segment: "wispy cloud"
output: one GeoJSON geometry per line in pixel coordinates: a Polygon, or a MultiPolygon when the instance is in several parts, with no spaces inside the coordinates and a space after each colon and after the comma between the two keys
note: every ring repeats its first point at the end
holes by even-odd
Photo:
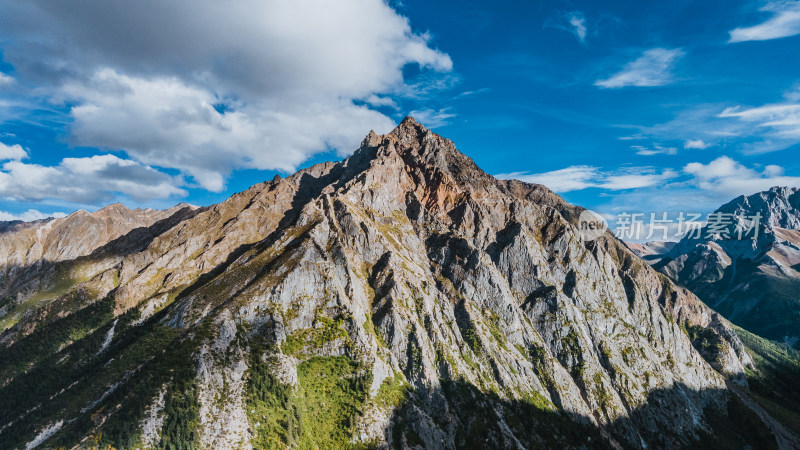
{"type": "MultiPolygon", "coordinates": [[[[759,168],[748,167],[728,156],[721,156],[707,163],[691,162],[679,169],[644,167],[626,167],[613,170],[605,170],[592,166],[572,166],[562,169],[541,173],[519,172],[495,175],[501,179],[517,179],[522,181],[544,185],[558,193],[578,191],[589,188],[597,188],[612,191],[628,191],[636,197],[650,196],[650,206],[664,203],[663,198],[668,197],[674,192],[678,195],[699,195],[713,199],[712,205],[739,195],[762,191],[774,186],[800,186],[800,177],[786,176],[783,167],[776,165],[770,165],[759,168]]],[[[629,194],[621,193],[621,198],[629,194]]]]}
{"type": "Polygon", "coordinates": [[[774,1],[760,8],[760,11],[768,12],[772,13],[772,17],[763,23],[754,26],[737,28],[730,32],[730,43],[739,42],[769,40],[792,36],[800,34],[800,2],[796,1],[774,1]]]}
{"type": "Polygon", "coordinates": [[[669,155],[673,155],[677,154],[677,148],[673,147],[665,147],[659,144],[655,144],[650,147],[639,145],[634,145],[630,147],[636,150],[636,155],[649,156],[663,154],[669,155]]]}
{"type": "Polygon", "coordinates": [[[638,127],[638,132],[619,138],[625,140],[639,140],[648,139],[677,145],[676,141],[683,141],[683,147],[687,149],[703,149],[715,146],[722,148],[733,148],[745,154],[761,154],[783,150],[800,143],[800,97],[797,90],[786,93],[784,101],[753,106],[722,104],[713,104],[699,105],[682,111],[673,119],[667,122],[646,127],[638,127]]]}
{"type": "Polygon", "coordinates": [[[588,34],[588,22],[584,13],[580,11],[573,11],[571,12],[559,14],[548,19],[544,25],[544,28],[553,28],[568,32],[576,37],[581,44],[585,44],[588,34]]]}
{"type": "Polygon", "coordinates": [[[759,127],[771,128],[779,136],[790,138],[800,138],[800,104],[786,103],[770,104],[752,108],[732,107],[724,109],[718,116],[722,118],[737,118],[746,122],[756,123],[759,127]]]}
{"type": "Polygon", "coordinates": [[[642,87],[662,86],[671,83],[673,79],[672,69],[674,65],[684,54],[683,50],[677,49],[654,48],[646,51],[637,59],[626,64],[621,71],[605,79],[597,80],[594,85],[603,88],[620,88],[629,86],[642,87]]]}
{"type": "Polygon", "coordinates": [[[395,109],[399,108],[398,107],[397,103],[390,97],[379,96],[374,94],[369,95],[364,101],[369,104],[376,107],[389,107],[395,109]]]}
{"type": "Polygon", "coordinates": [[[456,114],[452,113],[450,108],[435,109],[429,108],[427,109],[411,111],[408,115],[412,116],[419,122],[429,128],[436,128],[444,126],[448,124],[452,118],[456,117],[456,114]]]}
{"type": "Polygon", "coordinates": [[[567,17],[569,24],[572,28],[573,32],[580,42],[583,43],[586,41],[587,33],[586,19],[582,12],[572,12],[567,17]]]}
{"type": "Polygon", "coordinates": [[[526,182],[545,185],[555,192],[561,193],[581,190],[589,188],[597,188],[614,191],[643,188],[659,184],[677,176],[677,172],[668,169],[660,172],[651,167],[636,167],[624,168],[609,172],[605,172],[598,167],[590,166],[572,166],[562,169],[541,173],[517,172],[495,175],[500,179],[516,179],[526,182]]]}

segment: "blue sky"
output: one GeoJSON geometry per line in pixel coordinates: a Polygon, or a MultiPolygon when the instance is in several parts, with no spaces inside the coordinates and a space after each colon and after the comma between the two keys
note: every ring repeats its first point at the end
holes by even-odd
{"type": "Polygon", "coordinates": [[[131,207],[167,207],[181,201],[202,205],[218,202],[253,184],[325,160],[338,159],[350,153],[371,128],[384,133],[408,113],[451,140],[490,174],[546,184],[570,201],[609,215],[621,212],[706,212],[734,197],[779,185],[800,185],[800,1],[671,1],[425,2],[414,0],[386,3],[376,0],[276,2],[144,1],[133,4],[95,0],[78,3],[0,1],[0,168],[0,219],[32,218],[120,201],[131,207]]]}

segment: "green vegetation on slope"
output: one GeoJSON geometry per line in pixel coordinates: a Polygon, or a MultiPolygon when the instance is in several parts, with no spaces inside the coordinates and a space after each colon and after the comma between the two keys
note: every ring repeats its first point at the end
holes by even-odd
{"type": "Polygon", "coordinates": [[[249,418],[255,430],[253,445],[258,448],[277,448],[293,446],[300,448],[336,449],[350,447],[356,419],[363,414],[371,381],[371,374],[355,361],[345,356],[329,357],[314,357],[298,365],[298,384],[294,389],[279,382],[269,371],[269,363],[262,360],[263,349],[255,345],[250,360],[250,369],[247,393],[247,405],[249,418]]]}
{"type": "Polygon", "coordinates": [[[87,336],[100,327],[110,322],[113,317],[113,300],[106,298],[82,309],[68,316],[53,322],[44,327],[37,329],[29,335],[21,339],[12,346],[0,348],[0,385],[4,384],[5,380],[12,378],[27,370],[49,356],[55,354],[64,347],[87,336]]]}
{"type": "Polygon", "coordinates": [[[4,350],[24,359],[0,359],[0,371],[11,371],[32,358],[27,352],[48,351],[37,362],[0,389],[0,423],[14,423],[0,433],[0,440],[10,448],[23,447],[41,428],[65,418],[64,426],[46,442],[48,446],[70,448],[88,437],[84,444],[101,447],[134,448],[139,442],[139,425],[149,404],[166,385],[162,445],[169,448],[196,448],[199,407],[194,385],[196,366],[192,356],[195,346],[194,339],[181,339],[181,330],[159,324],[164,313],[159,313],[141,326],[129,326],[139,312],[133,309],[120,316],[113,339],[107,349],[99,351],[111,326],[110,302],[106,299],[66,317],[44,325],[31,335],[4,350]],[[76,340],[59,351],[51,349],[65,336],[76,340]],[[31,411],[29,405],[47,405],[31,411]]]}
{"type": "Polygon", "coordinates": [[[725,406],[725,410],[720,411],[712,407],[704,408],[705,419],[713,431],[713,435],[703,430],[699,431],[699,438],[691,447],[712,450],[730,450],[735,449],[748,450],[754,448],[765,449],[778,449],[777,444],[773,435],[756,414],[736,397],[732,395],[725,406]]]}
{"type": "Polygon", "coordinates": [[[249,419],[255,432],[251,442],[255,448],[273,448],[290,447],[295,446],[301,434],[300,421],[300,412],[293,398],[291,386],[282,383],[270,373],[269,364],[263,361],[262,356],[264,352],[263,347],[259,345],[254,345],[251,351],[249,365],[249,375],[247,387],[246,406],[249,419]]]}
{"type": "Polygon", "coordinates": [[[747,375],[751,396],[774,417],[795,433],[800,435],[800,351],[786,345],[765,339],[740,328],[736,327],[736,331],[755,363],[755,369],[748,369],[747,375]]]}

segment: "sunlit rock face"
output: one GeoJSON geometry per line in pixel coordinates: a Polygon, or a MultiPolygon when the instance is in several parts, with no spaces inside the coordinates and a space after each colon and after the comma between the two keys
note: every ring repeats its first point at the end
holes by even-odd
{"type": "MultiPolygon", "coordinates": [[[[34,296],[22,318],[3,333],[0,366],[0,410],[0,440],[15,448],[34,442],[52,446],[178,446],[214,448],[314,447],[333,448],[356,443],[379,447],[457,448],[462,447],[675,447],[715,438],[718,432],[707,419],[710,410],[726,414],[728,378],[741,382],[749,358],[725,320],[632,253],[609,233],[587,242],[575,227],[581,211],[542,186],[493,179],[448,141],[408,117],[388,135],[369,134],[354,155],[341,162],[319,164],[284,179],[277,177],[205,209],[181,208],[146,229],[130,233],[100,248],[53,263],[53,273],[62,274],[64,289],[34,296]],[[716,339],[713,346],[694,349],[686,329],[702,329],[716,339]]],[[[42,274],[40,285],[53,282],[42,274]]]]}

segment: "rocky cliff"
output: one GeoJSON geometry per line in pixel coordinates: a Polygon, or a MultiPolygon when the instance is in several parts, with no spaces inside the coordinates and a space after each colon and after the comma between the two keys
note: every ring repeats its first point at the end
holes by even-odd
{"type": "Polygon", "coordinates": [[[3,333],[0,365],[0,442],[2,447],[67,446],[250,448],[255,447],[338,448],[343,446],[441,448],[665,447],[779,442],[727,388],[731,380],[741,383],[750,359],[726,320],[649,266],[609,233],[586,242],[575,227],[581,211],[542,186],[493,179],[447,141],[408,117],[388,135],[369,134],[354,155],[341,162],[319,164],[284,179],[278,177],[202,210],[182,210],[142,231],[127,235],[80,257],[55,263],[68,282],[63,294],[37,301],[39,316],[22,320],[3,333]],[[699,333],[708,338],[700,344],[689,338],[699,333]]]}

